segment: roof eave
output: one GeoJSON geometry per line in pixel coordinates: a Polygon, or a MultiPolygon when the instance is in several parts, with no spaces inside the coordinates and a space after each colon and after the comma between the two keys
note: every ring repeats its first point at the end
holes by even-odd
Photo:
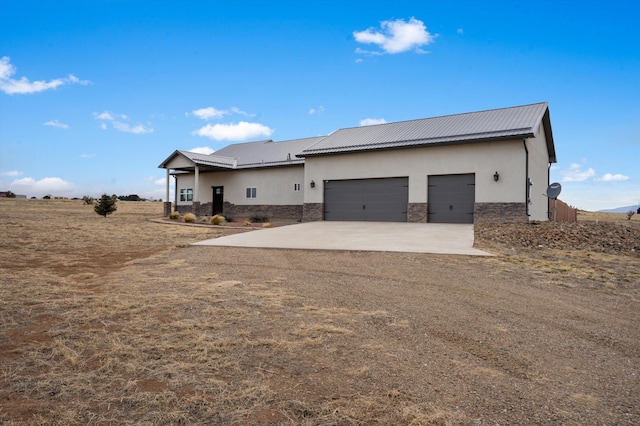
{"type": "MultiPolygon", "coordinates": [[[[295,156],[304,157],[328,155],[333,155],[345,153],[352,153],[387,150],[419,148],[425,148],[437,146],[443,146],[458,145],[496,141],[501,141],[528,138],[532,138],[535,136],[533,132],[527,132],[527,133],[488,137],[463,140],[458,140],[434,142],[429,142],[392,146],[377,146],[373,144],[368,146],[352,147],[352,150],[347,147],[340,147],[321,150],[309,151],[305,151],[295,156]]],[[[380,145],[387,145],[386,144],[378,144],[380,145]]]]}

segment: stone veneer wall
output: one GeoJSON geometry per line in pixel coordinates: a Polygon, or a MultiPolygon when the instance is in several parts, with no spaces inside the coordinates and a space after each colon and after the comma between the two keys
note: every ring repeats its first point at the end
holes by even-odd
{"type": "Polygon", "coordinates": [[[324,220],[324,203],[304,203],[303,208],[303,221],[320,221],[324,220]]]}
{"type": "Polygon", "coordinates": [[[187,213],[192,213],[199,217],[207,216],[211,216],[212,206],[211,202],[207,203],[193,202],[192,205],[179,205],[175,207],[175,211],[179,212],[182,217],[187,213]]]}
{"type": "MultiPolygon", "coordinates": [[[[228,202],[224,202],[223,209],[223,214],[232,217],[230,218],[238,217],[249,218],[254,215],[265,216],[269,218],[284,218],[300,220],[302,218],[303,210],[303,205],[236,205],[228,202]]],[[[211,205],[209,208],[209,215],[211,211],[211,205]]]]}
{"type": "Polygon", "coordinates": [[[427,207],[428,209],[427,203],[409,203],[408,205],[407,218],[407,222],[412,223],[427,223],[427,207]]]}
{"type": "Polygon", "coordinates": [[[172,211],[172,203],[170,202],[163,202],[163,211],[164,217],[167,217],[172,211]]]}
{"type": "Polygon", "coordinates": [[[528,222],[528,218],[526,214],[526,207],[525,203],[475,203],[474,210],[474,223],[478,224],[483,223],[524,223],[528,222]]]}

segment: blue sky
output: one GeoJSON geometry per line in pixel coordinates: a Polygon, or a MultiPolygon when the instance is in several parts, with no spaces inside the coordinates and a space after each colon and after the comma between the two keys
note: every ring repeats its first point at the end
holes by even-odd
{"type": "Polygon", "coordinates": [[[582,209],[593,210],[640,204],[640,25],[640,1],[329,1],[135,1],[1,0],[0,5],[0,188],[29,196],[64,195],[136,194],[157,199],[164,197],[164,171],[156,167],[176,149],[211,152],[231,143],[264,139],[283,140],[328,134],[338,129],[373,122],[391,122],[549,101],[558,161],[551,170],[552,181],[563,183],[561,199],[582,209]]]}

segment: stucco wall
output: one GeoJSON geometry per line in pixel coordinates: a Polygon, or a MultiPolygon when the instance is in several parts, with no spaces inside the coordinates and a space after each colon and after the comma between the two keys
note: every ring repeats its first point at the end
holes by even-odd
{"type": "Polygon", "coordinates": [[[405,149],[313,157],[307,158],[305,164],[305,203],[323,203],[323,180],[330,180],[393,177],[409,176],[409,203],[427,203],[427,175],[475,173],[476,190],[475,197],[476,203],[487,202],[514,202],[525,203],[525,153],[522,140],[405,149]],[[493,175],[497,171],[500,175],[498,182],[494,181],[493,175]],[[309,188],[309,183],[313,180],[316,184],[314,189],[309,188]]]}
{"type": "MultiPolygon", "coordinates": [[[[294,166],[292,167],[269,168],[250,170],[238,170],[218,172],[200,172],[199,199],[201,203],[212,202],[213,192],[211,186],[224,186],[224,201],[236,205],[302,205],[305,190],[304,183],[304,171],[303,166],[294,166]],[[246,198],[246,188],[256,188],[256,198],[246,198]],[[301,183],[301,191],[294,191],[294,183],[301,183]]],[[[194,188],[194,175],[178,175],[178,195],[181,188],[194,188]]],[[[186,205],[191,203],[178,201],[178,205],[186,205]]]]}
{"type": "Polygon", "coordinates": [[[171,161],[166,164],[166,167],[171,169],[184,168],[193,167],[193,163],[182,155],[176,155],[171,161]]]}
{"type": "Polygon", "coordinates": [[[532,184],[530,194],[530,198],[531,202],[529,208],[530,220],[538,220],[543,221],[548,219],[548,200],[546,196],[546,189],[550,183],[548,175],[549,158],[545,138],[544,126],[540,125],[537,136],[526,141],[529,152],[529,174],[532,184]]]}

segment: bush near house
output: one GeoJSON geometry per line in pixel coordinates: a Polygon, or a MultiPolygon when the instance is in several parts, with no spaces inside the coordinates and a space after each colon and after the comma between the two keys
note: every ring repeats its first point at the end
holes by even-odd
{"type": "Polygon", "coordinates": [[[220,225],[226,222],[226,218],[222,215],[217,215],[219,214],[215,215],[211,218],[210,223],[213,225],[220,225]]]}
{"type": "Polygon", "coordinates": [[[259,215],[255,214],[250,217],[249,220],[252,223],[267,223],[269,222],[269,218],[266,216],[259,215]]]}
{"type": "Polygon", "coordinates": [[[186,215],[185,213],[183,220],[187,223],[195,223],[197,219],[196,215],[192,213],[187,213],[186,215]]]}

